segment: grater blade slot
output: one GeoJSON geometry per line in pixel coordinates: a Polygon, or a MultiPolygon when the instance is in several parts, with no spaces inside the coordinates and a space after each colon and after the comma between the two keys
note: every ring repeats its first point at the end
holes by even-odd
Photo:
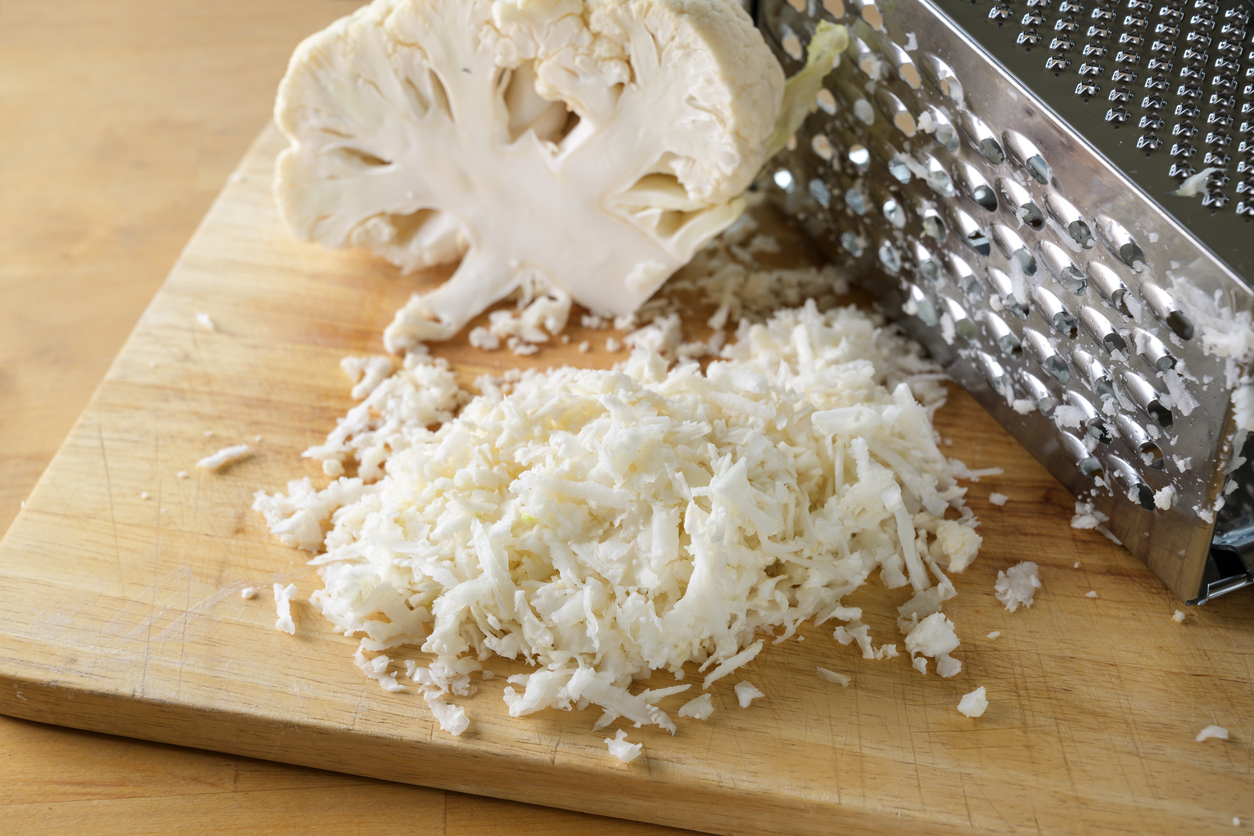
{"type": "Polygon", "coordinates": [[[1233,521],[1232,528],[1217,535],[1213,541],[1199,597],[1187,602],[1191,605],[1203,604],[1212,599],[1249,586],[1254,586],[1254,517],[1246,516],[1233,521]]]}

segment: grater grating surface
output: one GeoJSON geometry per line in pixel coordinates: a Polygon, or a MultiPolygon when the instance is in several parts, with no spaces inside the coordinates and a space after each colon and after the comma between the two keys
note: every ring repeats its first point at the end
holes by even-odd
{"type": "Polygon", "coordinates": [[[1203,349],[1204,337],[1237,332],[1234,317],[1254,311],[1248,283],[1254,269],[1254,28],[1249,0],[1120,0],[1106,4],[1084,0],[764,0],[758,4],[758,23],[790,75],[802,67],[806,46],[820,18],[848,25],[851,46],[819,95],[819,108],[768,171],[762,187],[838,260],[852,262],[854,274],[911,333],[1076,495],[1090,501],[1114,534],[1184,600],[1194,603],[1254,583],[1254,471],[1232,452],[1247,439],[1234,403],[1248,393],[1248,364],[1203,349]],[[1166,195],[1183,183],[1197,187],[1199,197],[1166,195]]]}

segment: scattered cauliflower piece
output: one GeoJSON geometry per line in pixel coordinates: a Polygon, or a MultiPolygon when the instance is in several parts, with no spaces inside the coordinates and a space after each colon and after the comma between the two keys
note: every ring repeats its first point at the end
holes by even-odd
{"type": "Polygon", "coordinates": [[[975,718],[982,716],[986,711],[988,704],[985,686],[980,687],[962,697],[957,707],[958,711],[968,717],[975,718]]]}
{"type": "Polygon", "coordinates": [[[733,686],[740,708],[747,708],[753,700],[766,696],[762,691],[748,681],[742,681],[733,686]]]}
{"type": "Polygon", "coordinates": [[[1182,623],[1186,619],[1186,615],[1182,610],[1177,609],[1173,614],[1172,619],[1175,623],[1182,623]]]}
{"type": "Polygon", "coordinates": [[[248,457],[252,454],[252,448],[247,444],[241,444],[221,449],[212,455],[198,461],[196,465],[198,469],[217,471],[227,466],[248,457]]]}
{"type": "Polygon", "coordinates": [[[241,597],[246,600],[250,600],[256,597],[258,591],[255,587],[248,586],[241,589],[241,597]]]}
{"type": "Polygon", "coordinates": [[[276,628],[294,636],[295,627],[291,612],[291,601],[296,596],[298,591],[294,583],[284,586],[275,582],[273,589],[277,613],[276,628]]]}
{"type": "Polygon", "coordinates": [[[631,763],[642,753],[643,745],[629,743],[626,739],[626,732],[620,729],[616,732],[615,737],[603,739],[611,754],[620,761],[624,763],[631,763]]]}
{"type": "Polygon", "coordinates": [[[961,662],[949,655],[959,644],[952,621],[942,613],[936,612],[921,620],[906,636],[905,645],[913,660],[912,664],[922,673],[926,673],[926,662],[923,657],[935,658],[938,673],[941,677],[948,678],[961,671],[961,662]]]}
{"type": "Polygon", "coordinates": [[[820,678],[826,681],[846,687],[850,684],[851,678],[846,675],[838,673],[822,667],[818,667],[817,672],[820,678]]]}
{"type": "Polygon", "coordinates": [[[1229,739],[1229,734],[1226,728],[1215,725],[1209,725],[1201,730],[1195,738],[1196,742],[1202,742],[1208,739],[1220,739],[1225,740],[1229,739]]]}
{"type": "Polygon", "coordinates": [[[207,331],[214,332],[217,330],[216,324],[209,314],[199,311],[195,313],[195,319],[198,324],[207,331]]]}
{"type": "Polygon", "coordinates": [[[670,0],[625,3],[602,0],[376,0],[299,45],[280,88],[274,115],[292,145],[279,156],[275,189],[283,219],[295,235],[330,247],[365,246],[407,271],[461,260],[453,276],[435,291],[415,296],[386,331],[385,343],[394,352],[426,340],[447,339],[478,313],[525,283],[564,293],[598,314],[633,312],[670,275],[743,211],[743,193],[767,158],[766,144],[781,109],[783,73],[748,14],[737,3],[670,0]]]}
{"type": "Polygon", "coordinates": [[[1009,496],[998,492],[992,492],[989,496],[989,502],[994,505],[999,506],[1004,506],[1009,499],[1009,496]]]}
{"type": "Polygon", "coordinates": [[[1095,599],[1099,597],[1097,592],[1093,590],[1089,590],[1091,591],[1085,593],[1085,597],[1092,599],[1095,599]]]}
{"type": "Polygon", "coordinates": [[[995,585],[995,596],[1005,607],[1008,612],[1015,612],[1020,605],[1031,607],[1035,592],[1041,585],[1038,573],[1038,566],[1034,562],[1026,561],[999,572],[995,585]]]}
{"type": "Polygon", "coordinates": [[[713,712],[712,698],[710,694],[704,694],[687,702],[679,709],[677,713],[679,717],[689,717],[701,720],[707,719],[713,712]]]}
{"type": "Polygon", "coordinates": [[[1000,631],[993,631],[987,634],[987,638],[994,640],[1000,637],[1001,634],[1000,631]]]}

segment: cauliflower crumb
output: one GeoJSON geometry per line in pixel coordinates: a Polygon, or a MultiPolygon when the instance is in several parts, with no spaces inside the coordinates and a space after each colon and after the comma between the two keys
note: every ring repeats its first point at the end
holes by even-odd
{"type": "Polygon", "coordinates": [[[953,572],[961,572],[969,566],[978,553],[983,538],[970,527],[951,520],[942,520],[937,525],[935,548],[938,557],[945,557],[948,569],[953,572]]]}
{"type": "Polygon", "coordinates": [[[689,717],[700,720],[707,719],[713,712],[712,698],[710,694],[704,694],[685,703],[677,712],[678,716],[683,717],[689,717]]]}
{"type": "Polygon", "coordinates": [[[1176,623],[1183,623],[1186,617],[1186,615],[1182,610],[1176,609],[1171,619],[1176,623]]]}
{"type": "Polygon", "coordinates": [[[146,491],[142,491],[140,494],[140,500],[150,500],[150,494],[146,491]]]}
{"type": "Polygon", "coordinates": [[[1226,728],[1215,725],[1209,725],[1201,730],[1195,738],[1196,742],[1202,742],[1208,739],[1220,739],[1225,740],[1229,739],[1229,734],[1226,728]]]}
{"type": "Polygon", "coordinates": [[[216,324],[212,318],[206,313],[197,311],[195,314],[195,320],[201,327],[210,332],[215,332],[217,329],[216,324]]]}
{"type": "Polygon", "coordinates": [[[252,449],[247,443],[224,448],[213,454],[197,462],[196,468],[214,471],[218,471],[225,467],[248,457],[252,454],[252,449]]]}
{"type": "Polygon", "coordinates": [[[984,714],[988,705],[985,686],[980,687],[962,697],[957,707],[959,712],[970,718],[978,718],[984,714]]]}
{"type": "Polygon", "coordinates": [[[1089,598],[1094,599],[1098,598],[1098,593],[1093,590],[1088,591],[1090,592],[1085,593],[1085,597],[1089,598]]]}
{"type": "Polygon", "coordinates": [[[999,506],[1004,506],[1007,502],[1009,498],[1007,495],[1000,493],[994,492],[989,494],[989,502],[994,505],[999,506]]]}
{"type": "Polygon", "coordinates": [[[987,634],[987,638],[995,640],[995,639],[999,638],[1001,634],[1000,631],[993,631],[987,634]]]}
{"type": "Polygon", "coordinates": [[[186,471],[179,471],[176,475],[178,479],[188,479],[190,474],[186,471]]]}
{"type": "Polygon", "coordinates": [[[765,694],[752,684],[747,681],[742,681],[733,686],[740,708],[747,708],[754,699],[765,697],[765,694]]]}
{"type": "Polygon", "coordinates": [[[1175,494],[1175,488],[1169,485],[1154,493],[1154,503],[1157,508],[1161,510],[1169,510],[1171,509],[1175,494]]]}
{"type": "Polygon", "coordinates": [[[241,589],[241,597],[246,600],[250,600],[256,597],[257,593],[257,589],[254,587],[248,586],[241,589]]]}
{"type": "Polygon", "coordinates": [[[1041,585],[1038,574],[1038,565],[1032,562],[1025,561],[1004,571],[999,571],[995,586],[995,596],[1005,607],[1008,612],[1015,612],[1020,605],[1031,607],[1035,592],[1041,585]]]}
{"type": "Polygon", "coordinates": [[[487,351],[495,351],[500,348],[501,342],[498,336],[482,326],[478,326],[471,330],[468,337],[469,342],[472,347],[487,351]]]}
{"type": "Polygon", "coordinates": [[[1081,562],[1077,561],[1073,564],[1073,569],[1080,569],[1081,567],[1081,562]]]}
{"type": "Polygon", "coordinates": [[[612,337],[608,337],[605,342],[605,350],[610,353],[615,353],[621,350],[623,344],[617,339],[612,337]]]}
{"type": "Polygon", "coordinates": [[[935,612],[923,619],[906,635],[905,642],[906,648],[914,660],[913,665],[922,673],[926,673],[926,660],[920,668],[919,663],[923,656],[935,658],[938,673],[943,679],[957,674],[961,669],[961,662],[949,655],[959,644],[952,621],[942,613],[935,612]]]}
{"type": "Polygon", "coordinates": [[[276,628],[291,635],[295,634],[295,627],[291,612],[291,602],[298,592],[295,584],[282,585],[275,582],[273,589],[277,613],[276,628]]]}
{"type": "Polygon", "coordinates": [[[826,681],[840,685],[847,688],[851,681],[850,677],[846,675],[834,672],[828,669],[822,667],[818,667],[817,672],[820,678],[826,681]]]}
{"type": "Polygon", "coordinates": [[[614,738],[605,738],[604,740],[611,754],[620,761],[624,763],[632,763],[641,753],[643,748],[642,744],[633,744],[626,741],[626,732],[620,729],[616,733],[614,738]]]}
{"type": "Polygon", "coordinates": [[[590,344],[588,340],[583,340],[578,344],[577,348],[578,352],[587,354],[591,348],[590,344]]]}

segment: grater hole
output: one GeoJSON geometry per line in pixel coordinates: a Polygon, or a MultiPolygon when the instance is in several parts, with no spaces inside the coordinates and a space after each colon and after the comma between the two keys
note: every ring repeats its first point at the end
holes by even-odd
{"type": "Polygon", "coordinates": [[[1044,370],[1052,377],[1064,385],[1070,381],[1071,373],[1067,363],[1056,350],[1047,337],[1030,327],[1024,327],[1023,332],[1023,338],[1033,355],[1044,370]]]}
{"type": "Polygon", "coordinates": [[[1112,401],[1116,399],[1116,394],[1113,383],[1104,366],[1087,352],[1081,349],[1076,349],[1071,355],[1077,367],[1085,371],[1090,387],[1103,401],[1112,401]]]}
{"type": "Polygon", "coordinates": [[[1074,408],[1070,411],[1057,410],[1057,418],[1065,424],[1074,425],[1084,430],[1085,434],[1102,444],[1108,444],[1113,440],[1109,430],[1089,401],[1081,394],[1073,390],[1067,390],[1067,397],[1068,405],[1074,408]]]}
{"type": "Polygon", "coordinates": [[[1068,339],[1075,339],[1078,333],[1077,322],[1073,315],[1065,309],[1058,297],[1048,290],[1038,285],[1032,290],[1032,299],[1047,322],[1051,324],[1058,334],[1068,339]]]}
{"type": "Polygon", "coordinates": [[[1030,312],[1028,307],[1024,284],[1020,282],[1016,284],[1004,271],[994,267],[989,267],[986,274],[997,300],[1003,308],[1022,320],[1026,320],[1030,312]]]}
{"type": "Polygon", "coordinates": [[[938,57],[930,53],[924,53],[922,64],[923,76],[932,87],[956,104],[962,105],[964,96],[962,86],[952,68],[938,57]]]}
{"type": "Polygon", "coordinates": [[[1186,340],[1192,339],[1194,332],[1194,326],[1185,314],[1181,311],[1172,296],[1156,283],[1147,280],[1141,283],[1141,297],[1146,301],[1156,318],[1163,322],[1179,337],[1186,340]]]}
{"type": "Polygon", "coordinates": [[[977,351],[977,367],[993,390],[1003,397],[1007,402],[1011,402],[1015,399],[1017,394],[1013,379],[1007,374],[1002,366],[992,357],[984,351],[977,351]]]}
{"type": "MultiPolygon", "coordinates": [[[[1088,277],[1104,300],[1124,316],[1131,318],[1131,313],[1127,306],[1126,300],[1127,288],[1115,272],[1094,258],[1089,263],[1087,269],[1088,277]]],[[[1095,333],[1095,338],[1100,339],[1095,333]]]]}
{"type": "Polygon", "coordinates": [[[900,203],[895,198],[890,198],[882,205],[882,211],[885,218],[894,228],[903,229],[907,222],[907,216],[906,212],[900,203]]]}
{"type": "Polygon", "coordinates": [[[773,174],[772,178],[778,188],[786,192],[790,193],[795,190],[795,181],[791,172],[785,169],[780,169],[773,174]]]}
{"type": "Polygon", "coordinates": [[[991,244],[987,235],[964,210],[956,209],[953,216],[954,225],[961,235],[967,246],[980,255],[986,257],[991,254],[991,244]]]}
{"type": "MultiPolygon", "coordinates": [[[[846,206],[858,216],[864,216],[869,210],[869,206],[865,198],[858,189],[851,187],[844,192],[844,199],[846,206]]],[[[812,181],[812,185],[816,182],[822,181],[812,181]]]]}
{"type": "Polygon", "coordinates": [[[834,115],[837,110],[837,105],[835,97],[830,90],[825,89],[821,89],[816,96],[816,101],[819,108],[829,115],[834,115]]]}
{"type": "Polygon", "coordinates": [[[1051,241],[1041,241],[1038,247],[1038,252],[1042,261],[1050,273],[1067,291],[1079,295],[1085,293],[1087,286],[1087,280],[1084,274],[1077,268],[1063,249],[1051,241]]]}
{"type": "Polygon", "coordinates": [[[929,327],[936,327],[938,320],[936,312],[931,302],[916,285],[910,284],[907,299],[903,306],[903,311],[909,315],[917,316],[923,324],[929,327]]]}
{"type": "Polygon", "coordinates": [[[960,336],[968,342],[973,343],[977,342],[979,333],[976,325],[961,305],[953,299],[945,297],[943,301],[945,309],[954,325],[955,333],[960,336]]]}
{"type": "Polygon", "coordinates": [[[1033,143],[1017,131],[1008,130],[1003,133],[1003,140],[1012,160],[1042,185],[1048,185],[1050,177],[1050,169],[1043,156],[1033,143]]]}
{"type": "Polygon", "coordinates": [[[886,241],[881,244],[877,252],[878,258],[884,269],[890,273],[895,274],[901,270],[902,266],[902,262],[900,254],[897,250],[891,243],[886,241]]]}
{"type": "Polygon", "coordinates": [[[841,19],[845,17],[846,11],[844,4],[841,0],[823,0],[823,8],[836,19],[841,19]]]}
{"type": "Polygon", "coordinates": [[[1057,401],[1042,382],[1028,371],[1020,370],[1020,379],[1036,409],[1047,417],[1051,416],[1058,405],[1057,401]]]}
{"type": "Polygon", "coordinates": [[[856,259],[861,257],[865,251],[860,236],[851,231],[846,231],[840,237],[840,244],[843,249],[856,259]]]}
{"type": "Polygon", "coordinates": [[[1173,415],[1170,409],[1163,405],[1158,393],[1144,377],[1133,371],[1126,371],[1121,378],[1124,388],[1135,402],[1161,427],[1170,428],[1173,423],[1173,415]]]}
{"type": "Polygon", "coordinates": [[[972,193],[972,199],[979,205],[987,211],[992,212],[998,208],[998,202],[996,196],[991,188],[986,185],[976,186],[972,193]]]}
{"type": "Polygon", "coordinates": [[[1121,458],[1112,454],[1108,458],[1108,462],[1115,475],[1116,479],[1127,492],[1129,500],[1137,503],[1147,510],[1155,511],[1154,492],[1141,480],[1132,466],[1121,458]]]}
{"type": "Polygon", "coordinates": [[[1143,251],[1133,239],[1127,229],[1110,217],[1104,215],[1098,217],[1098,226],[1099,234],[1110,251],[1128,266],[1132,267],[1138,262],[1145,262],[1145,256],[1143,251]]]}
{"type": "Polygon", "coordinates": [[[939,262],[934,257],[930,251],[919,242],[915,242],[914,247],[915,258],[919,274],[933,284],[939,284],[943,278],[939,262]]]}
{"type": "Polygon", "coordinates": [[[951,198],[955,196],[956,192],[952,179],[941,163],[932,156],[925,154],[923,156],[926,182],[933,191],[942,197],[951,198]]]}
{"type": "Polygon", "coordinates": [[[835,154],[835,149],[828,137],[821,134],[817,134],[812,138],[811,147],[815,154],[826,162],[831,162],[835,154]]]}
{"type": "Polygon", "coordinates": [[[847,158],[859,174],[864,174],[870,170],[871,156],[869,150],[862,144],[851,145],[846,153],[847,158]]]}
{"type": "Polygon", "coordinates": [[[1094,245],[1093,235],[1089,227],[1073,204],[1053,191],[1046,196],[1046,206],[1051,216],[1072,240],[1085,249],[1091,249],[1094,245]]]}
{"type": "Polygon", "coordinates": [[[1032,229],[1038,231],[1043,228],[1045,222],[1044,215],[1041,210],[1035,203],[1027,190],[1009,178],[1001,178],[997,182],[999,190],[1010,206],[1014,209],[1015,215],[1032,229]]]}
{"type": "Polygon", "coordinates": [[[1012,270],[1022,270],[1027,276],[1035,275],[1037,268],[1036,260],[1020,237],[1008,227],[1002,224],[996,224],[993,229],[993,239],[1002,253],[1012,263],[1012,270]]]}
{"type": "Polygon", "coordinates": [[[1083,306],[1080,310],[1080,321],[1091,336],[1108,353],[1127,351],[1126,341],[1115,329],[1110,320],[1097,310],[1089,306],[1083,306]]]}
{"type": "Polygon", "coordinates": [[[807,189],[812,198],[818,203],[825,208],[829,208],[831,204],[831,194],[826,184],[820,178],[814,178],[808,184],[807,189]]]}
{"type": "Polygon", "coordinates": [[[1104,472],[1098,459],[1091,454],[1083,442],[1068,430],[1060,430],[1059,434],[1062,448],[1067,455],[1076,466],[1080,473],[1092,481],[1104,480],[1104,472]]]}
{"type": "Polygon", "coordinates": [[[980,156],[994,165],[999,165],[1005,160],[1005,153],[992,131],[986,123],[978,117],[968,112],[963,114],[960,120],[960,128],[967,141],[980,156]]]}
{"type": "Polygon", "coordinates": [[[1134,343],[1140,356],[1157,372],[1165,372],[1174,368],[1176,364],[1176,359],[1158,338],[1143,329],[1138,328],[1133,331],[1134,343]]]}
{"type": "Polygon", "coordinates": [[[992,312],[984,312],[982,319],[993,341],[1004,354],[1013,358],[1018,358],[1022,353],[1022,345],[1019,339],[1002,319],[992,312]]]}
{"type": "Polygon", "coordinates": [[[943,220],[937,212],[933,209],[926,209],[922,221],[922,225],[924,234],[930,236],[939,243],[943,243],[947,237],[948,231],[943,220]]]}

